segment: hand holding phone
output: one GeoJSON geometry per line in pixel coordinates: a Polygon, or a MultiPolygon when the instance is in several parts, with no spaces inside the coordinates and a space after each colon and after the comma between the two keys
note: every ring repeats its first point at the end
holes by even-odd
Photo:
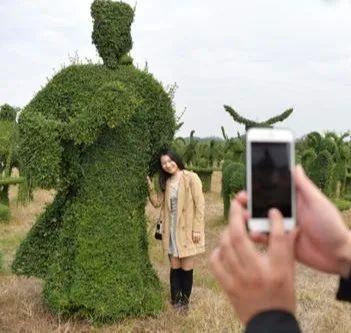
{"type": "Polygon", "coordinates": [[[283,221],[285,230],[291,230],[296,225],[295,210],[295,191],[292,171],[294,164],[294,139],[292,134],[289,130],[283,129],[259,128],[252,128],[247,132],[246,157],[248,203],[248,207],[250,214],[248,225],[249,231],[262,232],[269,232],[270,228],[268,217],[268,213],[269,209],[274,208],[278,209],[283,215],[283,221]]]}

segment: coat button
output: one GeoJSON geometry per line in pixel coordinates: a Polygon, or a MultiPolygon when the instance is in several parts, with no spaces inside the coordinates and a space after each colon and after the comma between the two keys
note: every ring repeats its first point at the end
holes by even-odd
{"type": "Polygon", "coordinates": [[[187,246],[188,245],[184,244],[184,248],[187,248],[187,246]]]}

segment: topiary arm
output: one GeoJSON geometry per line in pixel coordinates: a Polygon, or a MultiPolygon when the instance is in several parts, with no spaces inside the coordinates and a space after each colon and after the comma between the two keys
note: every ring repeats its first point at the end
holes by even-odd
{"type": "Polygon", "coordinates": [[[67,138],[71,139],[77,144],[91,144],[96,140],[101,130],[105,127],[113,128],[127,122],[136,111],[142,100],[142,99],[138,97],[138,93],[130,87],[126,88],[122,82],[117,81],[113,81],[102,86],[95,94],[89,106],[81,110],[74,118],[72,117],[67,125],[65,130],[67,138]]]}
{"type": "Polygon", "coordinates": [[[26,177],[30,188],[40,187],[49,189],[57,187],[60,177],[60,166],[63,149],[61,145],[61,140],[63,133],[64,124],[57,120],[45,116],[30,109],[25,109],[22,113],[19,119],[19,128],[20,134],[19,151],[21,171],[26,177]]]}
{"type": "Polygon", "coordinates": [[[245,125],[247,128],[250,127],[258,126],[260,124],[256,122],[243,117],[238,114],[234,109],[227,105],[224,105],[225,110],[231,115],[235,122],[237,122],[245,125]]]}
{"type": "Polygon", "coordinates": [[[275,124],[275,123],[284,121],[284,120],[290,116],[293,111],[293,109],[291,108],[289,109],[288,109],[279,115],[271,118],[264,122],[264,124],[271,125],[275,124]]]}
{"type": "Polygon", "coordinates": [[[221,126],[222,135],[225,141],[229,140],[228,139],[228,137],[223,126],[221,126]]]}

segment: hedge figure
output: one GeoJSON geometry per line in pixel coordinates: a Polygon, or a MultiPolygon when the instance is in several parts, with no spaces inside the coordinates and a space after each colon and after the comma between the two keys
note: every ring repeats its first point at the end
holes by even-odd
{"type": "Polygon", "coordinates": [[[6,104],[0,106],[0,222],[6,222],[10,220],[9,197],[9,186],[19,184],[24,180],[19,177],[11,177],[11,172],[14,166],[18,168],[18,158],[17,154],[18,146],[18,129],[16,121],[16,116],[19,109],[6,104]]]}
{"type": "Polygon", "coordinates": [[[44,298],[52,311],[61,314],[72,314],[99,322],[115,321],[128,316],[143,316],[157,313],[163,306],[160,283],[149,261],[145,216],[144,211],[147,195],[146,173],[151,173],[157,162],[157,153],[162,147],[171,143],[176,126],[171,97],[148,71],[140,71],[132,65],[132,59],[127,55],[132,45],[130,29],[134,14],[132,8],[124,3],[105,0],[95,0],[90,8],[94,22],[93,41],[104,61],[104,65],[71,65],[55,75],[24,109],[19,121],[21,138],[20,151],[29,187],[55,188],[58,192],[53,202],[39,218],[18,250],[12,269],[18,274],[44,278],[44,298]]]}
{"type": "Polygon", "coordinates": [[[222,192],[224,208],[224,218],[227,219],[230,206],[230,201],[233,196],[245,187],[245,167],[243,163],[233,162],[228,160],[223,164],[222,173],[222,192]]]}
{"type": "Polygon", "coordinates": [[[278,122],[282,122],[283,121],[290,116],[293,111],[293,109],[288,109],[279,115],[262,122],[259,122],[247,119],[241,116],[231,107],[227,105],[224,105],[225,110],[231,115],[235,122],[237,122],[245,125],[246,132],[249,128],[254,127],[271,127],[278,122]]]}
{"type": "Polygon", "coordinates": [[[301,161],[307,173],[318,186],[322,189],[324,193],[331,197],[338,198],[348,194],[348,184],[350,179],[349,176],[348,169],[351,164],[351,148],[348,139],[350,135],[348,132],[339,136],[336,133],[330,132],[325,133],[324,136],[317,132],[311,132],[304,138],[300,140],[297,146],[297,155],[301,161]]]}

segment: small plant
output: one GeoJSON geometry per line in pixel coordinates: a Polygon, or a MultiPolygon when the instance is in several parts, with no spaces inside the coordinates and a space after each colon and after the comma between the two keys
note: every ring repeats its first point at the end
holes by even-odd
{"type": "Polygon", "coordinates": [[[245,168],[243,164],[235,162],[228,161],[223,165],[222,174],[222,191],[224,207],[224,215],[225,219],[227,219],[230,206],[230,201],[233,196],[238,192],[244,188],[245,184],[245,168]]]}

